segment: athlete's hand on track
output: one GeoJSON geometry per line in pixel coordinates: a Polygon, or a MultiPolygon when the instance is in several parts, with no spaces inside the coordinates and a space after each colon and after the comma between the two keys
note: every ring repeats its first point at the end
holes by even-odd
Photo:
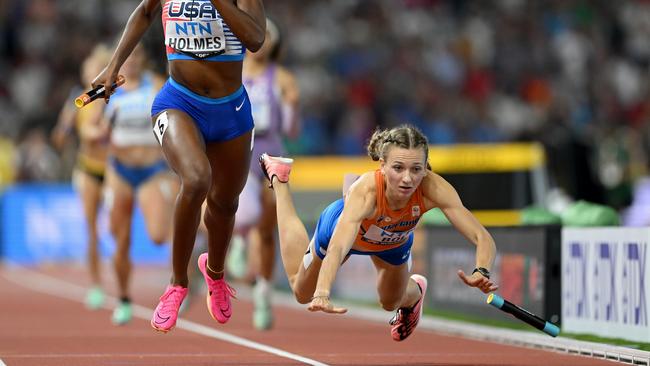
{"type": "Polygon", "coordinates": [[[479,289],[485,293],[489,293],[494,291],[498,289],[498,285],[478,272],[476,272],[469,276],[465,274],[462,270],[458,270],[458,275],[461,280],[467,285],[471,287],[475,287],[479,289]]]}
{"type": "Polygon", "coordinates": [[[105,89],[104,99],[106,104],[109,102],[110,96],[114,91],[112,86],[117,81],[118,75],[119,70],[114,68],[109,64],[92,82],[92,87],[94,88],[100,85],[104,85],[105,89]]]}
{"type": "Polygon", "coordinates": [[[343,314],[347,312],[346,308],[339,307],[335,307],[330,301],[329,297],[321,296],[317,297],[314,297],[309,305],[308,310],[314,312],[318,311],[322,311],[327,313],[338,314],[343,314]]]}

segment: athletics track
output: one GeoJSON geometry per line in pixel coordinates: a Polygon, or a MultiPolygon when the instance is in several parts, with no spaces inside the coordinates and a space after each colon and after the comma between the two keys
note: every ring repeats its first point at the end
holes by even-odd
{"type": "MultiPolygon", "coordinates": [[[[245,294],[233,302],[234,314],[228,325],[216,324],[208,314],[202,294],[196,297],[175,330],[166,335],[151,330],[148,320],[170,273],[166,268],[135,267],[133,289],[135,308],[133,321],[125,327],[115,327],[110,322],[110,311],[106,309],[92,312],[85,309],[82,303],[87,276],[82,268],[76,265],[27,268],[4,265],[0,269],[0,366],[64,365],[68,366],[123,365],[459,365],[615,365],[621,363],[542,350],[511,346],[444,335],[421,327],[407,340],[400,343],[391,340],[387,321],[392,315],[386,312],[384,322],[356,319],[355,310],[342,316],[308,312],[304,307],[277,306],[275,310],[276,321],[273,330],[265,332],[253,331],[250,320],[252,307],[245,294]]],[[[104,263],[106,284],[114,284],[109,264],[104,263]]]]}

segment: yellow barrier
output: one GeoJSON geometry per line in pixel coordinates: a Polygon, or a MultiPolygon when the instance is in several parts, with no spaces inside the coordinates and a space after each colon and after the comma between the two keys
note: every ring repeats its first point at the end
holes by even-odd
{"type": "MultiPolygon", "coordinates": [[[[429,161],[434,171],[438,173],[488,173],[532,170],[545,164],[545,157],[543,147],[535,143],[514,143],[510,144],[468,144],[441,146],[431,146],[429,152],[429,161]]],[[[344,174],[349,173],[355,173],[359,174],[377,169],[380,165],[366,156],[346,157],[326,156],[324,157],[296,157],[292,173],[291,182],[294,189],[307,191],[340,190],[344,174]]]]}
{"type": "MultiPolygon", "coordinates": [[[[445,174],[477,174],[476,179],[480,179],[480,173],[502,173],[520,171],[531,171],[545,166],[545,155],[543,147],[536,143],[510,143],[508,144],[468,144],[437,146],[431,146],[429,150],[429,161],[434,172],[445,174]]],[[[345,157],[335,156],[323,157],[296,157],[292,171],[291,182],[293,189],[304,192],[317,191],[340,191],[343,183],[343,178],[346,173],[352,173],[361,174],[379,168],[379,162],[375,162],[366,156],[345,157]]],[[[521,224],[521,211],[505,209],[503,210],[478,210],[473,212],[481,223],[487,226],[515,226],[521,224]]]]}
{"type": "Polygon", "coordinates": [[[518,210],[474,210],[471,212],[475,215],[479,222],[485,226],[516,226],[521,224],[521,212],[518,210]]]}
{"type": "Polygon", "coordinates": [[[0,138],[0,189],[14,182],[16,172],[14,167],[15,161],[16,149],[13,143],[8,139],[4,138],[0,138]]]}
{"type": "Polygon", "coordinates": [[[433,170],[440,173],[482,173],[505,172],[532,170],[545,164],[545,155],[543,147],[536,143],[513,143],[509,144],[465,144],[449,146],[440,146],[430,147],[429,154],[429,160],[433,170]]]}

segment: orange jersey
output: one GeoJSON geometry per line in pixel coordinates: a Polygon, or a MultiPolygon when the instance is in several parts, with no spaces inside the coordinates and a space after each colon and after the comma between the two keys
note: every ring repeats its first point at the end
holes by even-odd
{"type": "Polygon", "coordinates": [[[368,219],[363,220],[357,234],[353,248],[359,250],[372,252],[389,250],[398,247],[406,242],[410,235],[414,230],[419,220],[426,210],[423,199],[421,185],[417,188],[405,206],[400,211],[394,211],[389,208],[385,192],[384,179],[380,170],[375,170],[376,194],[376,206],[375,215],[368,219]]]}

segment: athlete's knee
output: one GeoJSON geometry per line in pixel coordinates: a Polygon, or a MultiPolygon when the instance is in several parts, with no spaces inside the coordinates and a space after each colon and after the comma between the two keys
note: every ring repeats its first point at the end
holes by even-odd
{"type": "Polygon", "coordinates": [[[291,288],[295,298],[298,303],[302,304],[306,304],[310,303],[313,295],[313,289],[307,289],[302,286],[302,282],[298,282],[298,275],[289,275],[288,278],[289,284],[291,288]]]}
{"type": "Polygon", "coordinates": [[[111,234],[118,242],[124,240],[124,236],[128,236],[130,229],[130,225],[125,225],[125,222],[121,222],[118,220],[111,220],[110,224],[109,225],[111,234]]]}
{"type": "Polygon", "coordinates": [[[192,175],[190,176],[182,177],[181,191],[181,195],[198,199],[202,200],[205,198],[210,187],[210,181],[209,177],[201,177],[198,175],[192,175]]]}
{"type": "Polygon", "coordinates": [[[196,166],[180,174],[181,186],[181,194],[187,196],[200,198],[201,202],[206,196],[210,188],[211,182],[211,171],[208,164],[197,164],[196,166]]]}
{"type": "Polygon", "coordinates": [[[296,290],[294,290],[294,295],[298,303],[303,304],[307,304],[311,302],[312,297],[313,293],[308,293],[304,291],[296,290]]]}
{"type": "Polygon", "coordinates": [[[208,210],[215,213],[218,213],[223,216],[234,216],[238,209],[239,205],[239,201],[238,197],[225,197],[217,193],[210,191],[207,195],[207,202],[208,210]]]}
{"type": "Polygon", "coordinates": [[[400,304],[400,300],[391,298],[392,299],[383,299],[381,297],[379,301],[382,308],[387,311],[394,311],[398,308],[400,304]]]}
{"type": "Polygon", "coordinates": [[[119,244],[115,251],[113,257],[114,262],[119,263],[129,263],[130,261],[130,255],[129,246],[125,245],[121,246],[119,244]]]}
{"type": "Polygon", "coordinates": [[[153,243],[158,246],[164,244],[167,240],[167,233],[155,233],[151,235],[150,234],[150,238],[153,243]]]}

